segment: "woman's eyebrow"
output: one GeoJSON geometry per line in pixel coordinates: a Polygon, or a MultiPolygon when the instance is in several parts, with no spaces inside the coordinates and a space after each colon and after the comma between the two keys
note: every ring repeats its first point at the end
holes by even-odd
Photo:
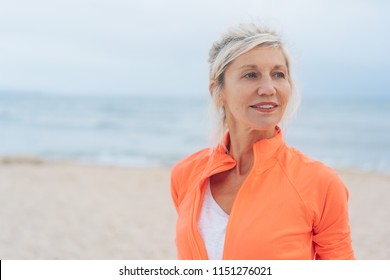
{"type": "Polygon", "coordinates": [[[285,65],[276,65],[272,68],[277,69],[282,69],[287,70],[287,66],[285,65]]]}
{"type": "MultiPolygon", "coordinates": [[[[244,65],[238,68],[241,69],[257,69],[257,65],[253,64],[248,64],[244,65]]],[[[285,69],[286,71],[287,67],[287,66],[282,64],[278,65],[280,64],[276,65],[272,68],[275,69],[285,69]]]]}

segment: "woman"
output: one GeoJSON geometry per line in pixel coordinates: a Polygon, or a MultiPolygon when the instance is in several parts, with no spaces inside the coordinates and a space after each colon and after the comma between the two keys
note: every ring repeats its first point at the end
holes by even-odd
{"type": "Polygon", "coordinates": [[[348,191],[335,172],[320,162],[311,159],[285,144],[279,124],[295,109],[297,94],[293,90],[289,58],[278,36],[272,32],[252,24],[245,24],[229,30],[210,50],[210,92],[215,106],[220,114],[220,129],[223,133],[220,143],[214,148],[202,150],[182,160],[173,168],[171,176],[171,192],[178,214],[176,233],[176,243],[179,259],[354,259],[348,219],[348,191]]]}

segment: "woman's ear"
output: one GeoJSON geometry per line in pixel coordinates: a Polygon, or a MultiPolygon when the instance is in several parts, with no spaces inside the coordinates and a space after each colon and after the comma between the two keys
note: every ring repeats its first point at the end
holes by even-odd
{"type": "Polygon", "coordinates": [[[209,86],[209,91],[212,98],[216,104],[218,106],[223,107],[223,94],[222,90],[218,88],[219,86],[216,80],[211,80],[209,86]],[[216,95],[217,93],[217,96],[213,96],[216,95]]]}
{"type": "Polygon", "coordinates": [[[211,80],[209,84],[209,91],[211,96],[213,96],[214,91],[216,86],[216,82],[215,80],[211,80]]]}

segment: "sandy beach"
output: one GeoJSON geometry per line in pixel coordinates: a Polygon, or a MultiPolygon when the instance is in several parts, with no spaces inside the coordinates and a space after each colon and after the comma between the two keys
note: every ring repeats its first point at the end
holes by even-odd
{"type": "MultiPolygon", "coordinates": [[[[72,162],[48,162],[38,158],[22,157],[1,157],[0,162],[0,259],[175,259],[174,233],[176,214],[171,201],[169,189],[170,167],[142,168],[131,168],[90,165],[72,162]]],[[[390,175],[352,170],[337,170],[350,191],[350,219],[354,249],[357,259],[390,259],[390,225],[387,224],[390,219],[390,175]]]]}

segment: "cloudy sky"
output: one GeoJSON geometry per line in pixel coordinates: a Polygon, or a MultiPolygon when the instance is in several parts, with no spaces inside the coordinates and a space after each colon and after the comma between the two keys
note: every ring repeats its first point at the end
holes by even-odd
{"type": "Polygon", "coordinates": [[[388,29],[390,25],[390,1],[372,0],[283,1],[240,0],[236,1],[218,0],[166,0],[162,1],[152,0],[1,0],[0,5],[0,91],[25,92],[43,92],[53,94],[99,94],[192,95],[207,94],[208,75],[207,54],[212,43],[229,26],[248,21],[260,21],[272,27],[282,35],[293,58],[293,68],[297,83],[305,95],[361,96],[365,97],[390,95],[390,37],[388,29]]]}

